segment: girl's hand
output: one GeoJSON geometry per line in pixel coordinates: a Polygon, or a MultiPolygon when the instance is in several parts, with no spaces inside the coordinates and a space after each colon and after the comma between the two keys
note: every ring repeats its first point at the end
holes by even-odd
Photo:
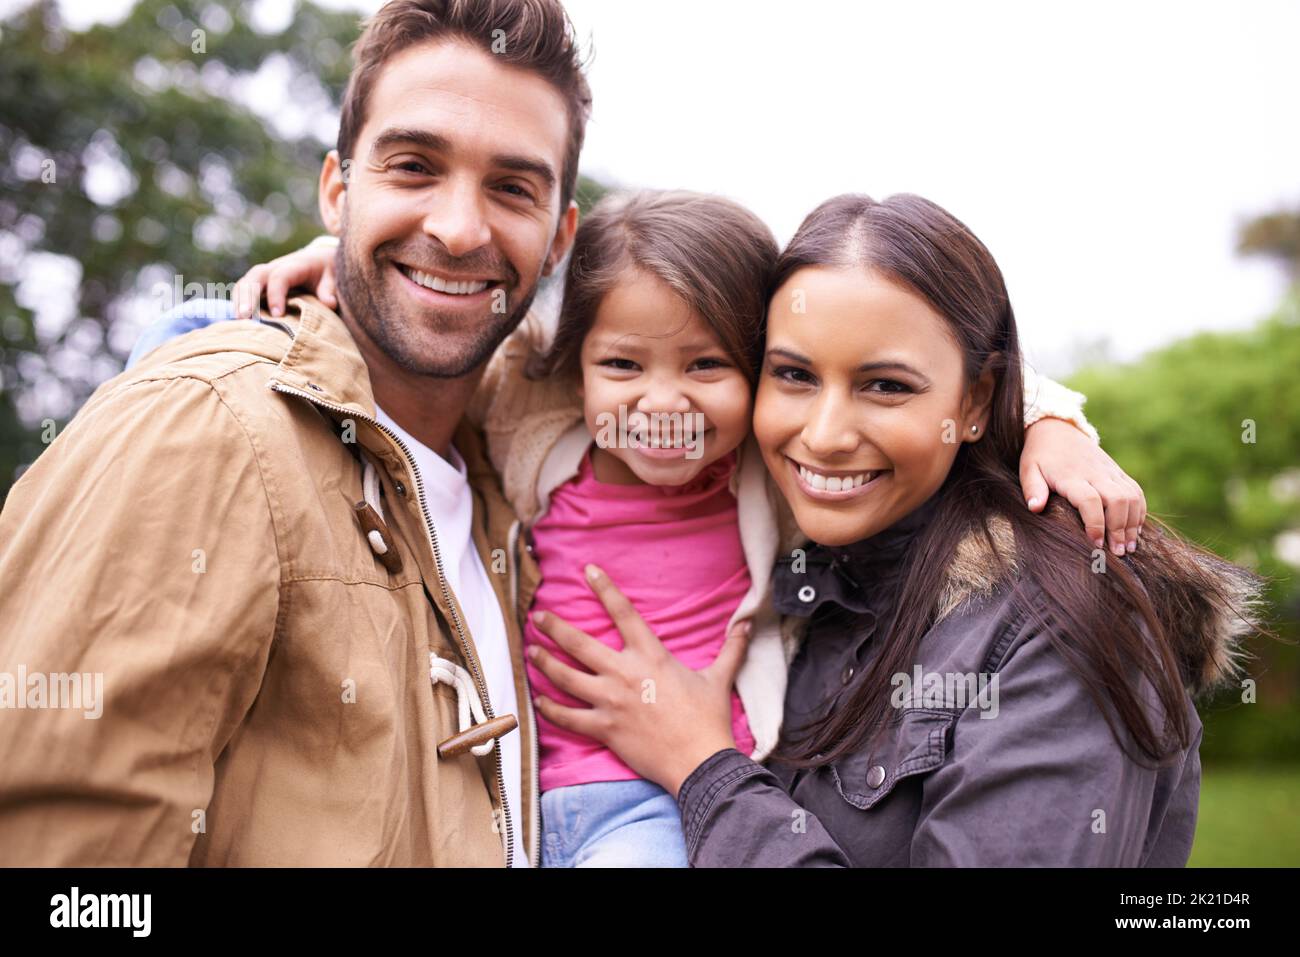
{"type": "Polygon", "coordinates": [[[602,601],[626,644],[622,651],[616,651],[547,612],[534,612],[534,624],[592,673],[572,668],[539,646],[529,648],[530,659],[561,691],[590,703],[590,709],[563,706],[541,695],[534,702],[545,718],[563,728],[593,738],[609,748],[642,777],[656,783],[675,796],[684,780],[706,759],[720,750],[736,747],[731,724],[731,690],[748,641],[749,622],[740,623],[727,638],[715,662],[698,672],[690,669],[671,656],[628,600],[600,569],[588,565],[587,580],[602,601]]]}
{"type": "Polygon", "coordinates": [[[1108,528],[1111,550],[1116,556],[1134,552],[1147,512],[1145,497],[1140,487],[1090,438],[1071,424],[1059,419],[1043,418],[1028,428],[1020,464],[1021,487],[1031,511],[1042,511],[1050,490],[1062,495],[1079,511],[1090,539],[1097,548],[1105,548],[1108,528]]]}
{"type": "Polygon", "coordinates": [[[234,292],[237,316],[241,319],[252,319],[257,312],[264,287],[271,315],[279,317],[284,314],[288,289],[300,286],[312,292],[323,304],[332,309],[338,309],[334,270],[334,261],[338,241],[325,242],[323,237],[303,248],[264,264],[255,265],[237,283],[234,292]]]}

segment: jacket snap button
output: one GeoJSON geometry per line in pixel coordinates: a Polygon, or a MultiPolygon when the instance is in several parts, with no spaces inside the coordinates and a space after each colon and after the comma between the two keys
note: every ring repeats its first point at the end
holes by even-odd
{"type": "Polygon", "coordinates": [[[842,676],[843,684],[847,685],[851,680],[855,672],[855,669],[853,665],[848,665],[843,669],[842,676]]]}
{"type": "Polygon", "coordinates": [[[811,585],[805,585],[800,588],[798,592],[798,598],[805,603],[810,603],[816,598],[816,590],[811,585]]]}
{"type": "Polygon", "coordinates": [[[406,486],[400,481],[394,481],[394,488],[397,494],[404,497],[407,492],[406,486]]]}
{"type": "Polygon", "coordinates": [[[881,766],[877,765],[870,768],[867,775],[867,783],[872,789],[879,788],[883,783],[886,776],[885,769],[881,766]]]}

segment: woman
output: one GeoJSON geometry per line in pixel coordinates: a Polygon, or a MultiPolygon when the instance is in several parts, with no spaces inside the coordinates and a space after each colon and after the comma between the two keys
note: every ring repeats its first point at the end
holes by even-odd
{"type": "Polygon", "coordinates": [[[1039,516],[1022,508],[1017,473],[1023,433],[1019,345],[1003,279],[989,252],[959,221],[923,198],[899,195],[883,203],[846,195],[811,213],[782,257],[774,278],[754,429],[764,458],[803,531],[817,544],[781,563],[775,587],[780,610],[812,619],[790,674],[781,742],[764,767],[733,748],[726,697],[745,642],[734,634],[712,666],[695,673],[671,659],[608,578],[592,567],[587,575],[621,630],[626,647],[619,653],[544,613],[536,624],[592,673],[572,669],[541,648],[532,649],[534,664],[561,690],[593,705],[586,710],[537,699],[547,720],[604,742],[631,767],[677,797],[691,863],[697,866],[1088,865],[1184,865],[1191,850],[1199,788],[1201,726],[1190,697],[1229,679],[1256,589],[1251,576],[1155,527],[1147,530],[1140,550],[1119,559],[1093,547],[1074,515],[1055,498],[1039,516]]]}

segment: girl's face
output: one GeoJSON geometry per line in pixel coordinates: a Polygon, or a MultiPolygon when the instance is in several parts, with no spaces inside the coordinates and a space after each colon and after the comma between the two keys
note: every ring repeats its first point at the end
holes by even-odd
{"type": "Polygon", "coordinates": [[[828,545],[848,544],[884,531],[928,500],[944,483],[961,442],[983,437],[994,380],[986,371],[972,388],[967,386],[962,354],[945,320],[924,299],[876,273],[860,268],[809,267],[795,272],[775,294],[770,306],[765,355],[755,408],[754,431],[768,467],[791,506],[800,528],[814,541],[828,545]]]}
{"type": "Polygon", "coordinates": [[[586,425],[597,443],[592,462],[598,480],[619,484],[682,485],[740,445],[748,433],[752,403],[750,383],[705,322],[661,280],[640,270],[630,270],[605,296],[581,348],[582,395],[586,425]]]}

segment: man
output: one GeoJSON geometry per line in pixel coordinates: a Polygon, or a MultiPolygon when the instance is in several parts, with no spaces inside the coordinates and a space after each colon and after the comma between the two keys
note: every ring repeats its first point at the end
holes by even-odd
{"type": "Polygon", "coordinates": [[[536,578],[475,432],[459,421],[491,354],[525,315],[539,281],[563,260],[577,226],[573,190],[590,98],[567,17],[557,0],[392,0],[366,25],[344,101],[338,144],[322,166],[319,202],[326,227],[340,237],[338,313],[305,296],[283,321],[220,324],[170,342],[100,389],[12,490],[0,520],[0,667],[23,668],[22,703],[0,713],[0,865],[526,865],[537,853],[534,736],[516,610],[536,578]],[[94,718],[39,692],[73,675],[103,681],[102,717],[94,718]]]}

